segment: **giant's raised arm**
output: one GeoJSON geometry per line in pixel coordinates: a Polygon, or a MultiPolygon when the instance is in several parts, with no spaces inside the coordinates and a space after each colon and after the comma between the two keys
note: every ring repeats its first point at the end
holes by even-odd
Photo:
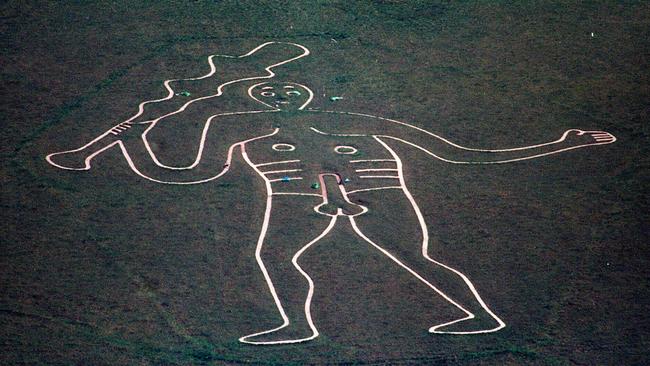
{"type": "MultiPolygon", "coordinates": [[[[225,88],[244,82],[269,79],[275,76],[274,69],[307,56],[310,52],[305,46],[288,42],[265,42],[245,53],[237,56],[225,55],[212,55],[207,58],[210,68],[209,72],[201,76],[181,79],[168,79],[163,84],[167,93],[163,98],[144,101],[138,105],[138,110],[135,114],[106,131],[79,148],[52,153],[46,156],[46,160],[53,166],[67,170],[90,170],[92,160],[100,154],[112,148],[119,148],[133,170],[144,178],[162,183],[179,184],[195,184],[206,179],[214,179],[221,175],[194,179],[193,177],[202,176],[200,172],[208,159],[200,158],[203,144],[194,163],[185,167],[176,167],[168,166],[160,162],[150,148],[144,131],[141,138],[134,138],[132,131],[152,127],[159,122],[169,117],[183,113],[188,106],[212,98],[221,96],[225,88]],[[171,101],[175,94],[174,83],[199,81],[213,78],[217,90],[211,90],[211,94],[196,97],[184,102],[181,106],[154,119],[144,118],[145,106],[171,101]],[[217,58],[243,61],[248,65],[247,74],[228,77],[217,74],[214,62],[217,58]],[[155,177],[169,175],[167,170],[179,172],[173,177],[189,176],[178,181],[166,181],[155,177]],[[144,167],[150,166],[152,171],[159,171],[148,174],[143,173],[144,167]],[[140,154],[142,148],[149,151],[145,154],[140,154]],[[131,136],[125,138],[126,133],[131,136]],[[148,154],[150,159],[144,158],[148,154]]],[[[228,165],[228,158],[233,150],[229,149],[223,157],[228,165]]],[[[203,154],[211,158],[221,155],[203,154]]],[[[201,145],[205,142],[205,134],[203,135],[201,145]]],[[[223,115],[238,113],[224,113],[223,115]]],[[[211,174],[216,171],[212,168],[211,174]]]]}
{"type": "Polygon", "coordinates": [[[119,131],[112,129],[101,135],[79,148],[49,154],[45,159],[52,165],[62,169],[83,171],[91,169],[93,161],[96,157],[105,152],[114,149],[119,150],[132,170],[141,177],[154,182],[166,184],[199,184],[214,180],[224,175],[229,169],[232,158],[238,147],[247,142],[272,135],[277,132],[266,128],[255,128],[242,123],[219,123],[219,117],[229,116],[236,118],[253,112],[229,113],[212,116],[206,122],[201,135],[196,141],[196,149],[192,151],[179,151],[174,153],[188,155],[188,165],[178,167],[166,165],[159,161],[147,140],[147,134],[155,125],[131,125],[123,130],[119,131]]]}

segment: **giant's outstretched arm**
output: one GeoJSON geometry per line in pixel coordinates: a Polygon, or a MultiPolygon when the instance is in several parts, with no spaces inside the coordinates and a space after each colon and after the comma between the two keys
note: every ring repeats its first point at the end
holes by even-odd
{"type": "Polygon", "coordinates": [[[207,121],[200,137],[197,141],[197,150],[189,154],[193,163],[183,167],[173,167],[160,163],[147,142],[147,133],[153,125],[149,126],[141,124],[135,125],[130,125],[121,130],[111,129],[79,148],[49,154],[45,159],[51,164],[59,168],[67,170],[89,170],[95,157],[113,148],[119,149],[130,167],[136,174],[148,180],[165,184],[200,184],[219,178],[228,171],[233,155],[239,146],[254,139],[267,137],[277,132],[264,129],[257,131],[244,131],[235,124],[225,124],[213,123],[214,116],[207,121]]]}
{"type": "Polygon", "coordinates": [[[513,148],[497,149],[479,149],[464,147],[432,133],[418,128],[420,132],[415,138],[412,133],[408,138],[394,135],[381,135],[377,137],[395,140],[413,146],[442,161],[457,164],[498,164],[514,162],[532,159],[590,146],[609,144],[615,142],[616,138],[609,133],[602,131],[586,131],[575,129],[565,131],[558,139],[549,142],[513,148]]]}
{"type": "Polygon", "coordinates": [[[500,164],[532,159],[584,147],[608,144],[615,142],[616,138],[609,133],[602,131],[586,131],[575,129],[566,130],[558,139],[549,142],[514,148],[496,149],[481,149],[464,147],[436,134],[419,127],[400,121],[368,114],[349,112],[309,110],[309,112],[325,117],[311,127],[314,132],[325,135],[342,137],[371,136],[386,140],[395,140],[413,146],[442,161],[457,164],[500,164]],[[345,115],[346,119],[340,119],[338,115],[345,115]]]}

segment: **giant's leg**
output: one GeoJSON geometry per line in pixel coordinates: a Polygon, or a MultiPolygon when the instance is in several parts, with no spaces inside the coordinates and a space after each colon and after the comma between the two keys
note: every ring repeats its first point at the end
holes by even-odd
{"type": "Polygon", "coordinates": [[[366,214],[350,218],[353,227],[359,236],[427,285],[433,291],[459,309],[459,318],[433,326],[428,330],[433,333],[462,334],[474,334],[494,332],[505,327],[505,323],[488,307],[468,277],[458,270],[429,256],[428,251],[430,237],[424,219],[417,205],[406,189],[389,189],[387,190],[354,193],[351,197],[353,202],[361,200],[369,209],[366,214]]]}
{"type": "Polygon", "coordinates": [[[329,217],[316,213],[312,208],[322,201],[321,197],[300,196],[284,196],[278,195],[268,200],[262,231],[258,241],[255,255],[281,318],[281,324],[274,326],[270,329],[251,334],[240,338],[241,342],[253,344],[281,344],[302,342],[316,338],[319,334],[310,315],[311,298],[315,289],[314,284],[308,274],[309,269],[301,267],[298,260],[301,255],[330,231],[336,222],[336,216],[329,217]]]}

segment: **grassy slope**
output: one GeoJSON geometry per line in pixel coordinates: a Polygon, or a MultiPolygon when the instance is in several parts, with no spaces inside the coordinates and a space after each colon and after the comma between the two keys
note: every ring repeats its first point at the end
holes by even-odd
{"type": "MultiPolygon", "coordinates": [[[[427,5],[414,2],[306,3],[269,4],[205,1],[155,5],[124,2],[111,5],[8,2],[2,6],[2,200],[3,206],[0,321],[3,364],[89,364],[352,363],[501,363],[578,364],[647,362],[649,318],[647,225],[648,135],[648,6],[638,3],[507,2],[427,5]],[[213,185],[189,188],[162,187],[136,180],[116,155],[104,157],[90,174],[67,174],[45,165],[43,155],[87,137],[130,115],[138,101],[161,95],[160,82],[168,77],[197,75],[210,52],[238,53],[269,39],[305,43],[314,55],[284,70],[280,77],[306,83],[319,92],[346,97],[336,104],[317,97],[316,106],[380,114],[412,122],[471,146],[502,146],[549,140],[570,127],[606,129],[621,141],[605,148],[508,166],[462,169],[433,162],[406,148],[399,151],[414,162],[407,174],[420,188],[415,190],[435,236],[437,256],[466,272],[510,327],[492,336],[454,338],[425,334],[432,315],[447,311],[443,302],[421,295],[422,288],[342,230],[307,256],[323,286],[316,299],[323,336],[311,344],[261,349],[237,344],[236,337],[274,317],[262,280],[251,257],[260,216],[248,217],[248,211],[261,212],[259,183],[244,168],[213,185]]],[[[169,144],[185,141],[168,130],[169,144]]],[[[226,102],[236,106],[245,104],[235,96],[226,102]]]]}

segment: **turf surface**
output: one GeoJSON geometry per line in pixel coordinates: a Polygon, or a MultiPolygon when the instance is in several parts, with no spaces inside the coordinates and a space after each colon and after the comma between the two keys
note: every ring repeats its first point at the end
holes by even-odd
{"type": "MultiPolygon", "coordinates": [[[[212,1],[170,2],[5,2],[0,7],[2,39],[2,169],[0,287],[0,364],[182,365],[242,364],[647,364],[650,322],[647,182],[649,178],[648,75],[650,9],[645,2],[400,2],[256,2],[212,1]],[[278,319],[252,255],[263,209],[263,188],[248,169],[236,169],[215,184],[191,187],[167,187],[145,182],[133,175],[118,154],[103,155],[91,172],[69,174],[45,164],[45,154],[72,147],[134,114],[139,101],[162,96],[166,78],[196,76],[206,71],[206,57],[213,53],[238,54],[268,40],[297,42],[310,48],[312,55],[283,69],[277,79],[305,83],[318,93],[314,106],[375,114],[410,122],[472,147],[516,146],[555,139],[567,128],[603,129],[618,137],[616,144],[511,165],[462,168],[433,161],[412,148],[401,148],[399,153],[411,162],[407,171],[436,243],[435,255],[465,272],[509,327],[497,333],[473,337],[430,335],[425,329],[453,312],[444,301],[422,295],[422,286],[342,228],[303,257],[321,285],[313,303],[321,337],[308,344],[261,348],[239,344],[236,339],[278,319]]],[[[161,130],[161,150],[189,148],[193,125],[183,129],[161,130]]],[[[233,90],[214,110],[248,106],[243,91],[233,90]]],[[[224,74],[240,74],[245,66],[224,67],[224,74]]]]}

